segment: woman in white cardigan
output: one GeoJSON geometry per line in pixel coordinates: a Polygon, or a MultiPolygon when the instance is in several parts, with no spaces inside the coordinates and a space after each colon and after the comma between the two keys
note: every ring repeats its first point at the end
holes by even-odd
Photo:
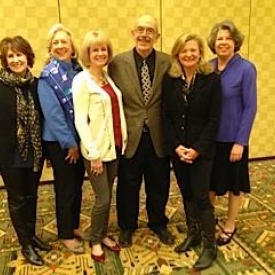
{"type": "Polygon", "coordinates": [[[120,246],[111,238],[107,236],[107,231],[112,191],[113,183],[116,176],[119,156],[124,153],[127,139],[126,121],[124,116],[121,93],[114,83],[104,70],[104,68],[111,60],[113,56],[112,44],[106,34],[100,31],[91,31],[86,34],[84,39],[80,55],[80,59],[85,69],[74,78],[72,87],[75,112],[75,124],[81,140],[81,150],[84,157],[84,163],[93,189],[95,194],[95,203],[92,210],[91,237],[90,243],[92,251],[91,256],[95,261],[104,262],[105,256],[102,245],[115,252],[120,252],[120,246]]]}

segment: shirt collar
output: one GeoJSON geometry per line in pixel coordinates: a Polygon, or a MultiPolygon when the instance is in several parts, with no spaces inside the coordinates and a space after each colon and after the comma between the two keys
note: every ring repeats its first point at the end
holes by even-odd
{"type": "MultiPolygon", "coordinates": [[[[145,57],[142,57],[137,51],[135,47],[134,49],[134,54],[135,60],[139,63],[137,64],[141,64],[143,62],[144,58],[145,57]]],[[[149,61],[149,63],[154,60],[155,56],[155,49],[152,50],[152,51],[145,59],[148,64],[149,61]]]]}

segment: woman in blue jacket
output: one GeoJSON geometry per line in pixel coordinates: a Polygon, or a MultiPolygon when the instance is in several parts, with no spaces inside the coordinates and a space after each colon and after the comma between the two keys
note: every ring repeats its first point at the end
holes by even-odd
{"type": "Polygon", "coordinates": [[[72,38],[71,32],[59,24],[53,26],[49,32],[48,43],[49,57],[39,79],[38,86],[38,94],[44,117],[42,133],[46,157],[50,160],[53,169],[54,179],[54,185],[56,197],[56,211],[58,236],[69,250],[73,252],[84,252],[82,244],[74,237],[83,237],[83,232],[79,229],[82,194],[82,186],[84,178],[84,166],[79,147],[79,138],[74,125],[74,112],[71,89],[73,77],[82,70],[77,60],[77,53],[72,38]]]}

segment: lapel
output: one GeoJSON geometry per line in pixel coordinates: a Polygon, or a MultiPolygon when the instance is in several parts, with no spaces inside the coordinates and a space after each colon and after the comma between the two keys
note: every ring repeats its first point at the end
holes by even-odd
{"type": "MultiPolygon", "coordinates": [[[[192,101],[198,96],[200,96],[200,89],[201,91],[203,84],[204,86],[205,78],[203,75],[199,74],[197,74],[193,89],[192,90],[188,95],[187,97],[187,101],[190,103],[192,101]]],[[[174,87],[177,94],[177,100],[183,104],[182,106],[184,106],[185,102],[183,93],[182,88],[183,90],[183,82],[181,78],[180,78],[175,82],[175,86],[174,87]]]]}
{"type": "Polygon", "coordinates": [[[184,106],[185,106],[186,103],[184,99],[183,88],[183,81],[181,77],[175,80],[175,84],[174,88],[176,92],[177,97],[176,100],[176,101],[182,103],[179,105],[184,106]]]}
{"type": "Polygon", "coordinates": [[[133,96],[144,104],[145,104],[141,90],[138,73],[137,72],[136,65],[134,57],[133,50],[132,50],[128,52],[128,53],[125,57],[125,63],[126,61],[125,68],[125,75],[130,87],[129,90],[132,91],[133,91],[133,96]]]}
{"type": "Polygon", "coordinates": [[[157,51],[155,51],[156,55],[155,56],[155,67],[154,78],[152,84],[151,90],[148,102],[147,101],[147,106],[150,102],[156,96],[158,96],[158,93],[159,85],[162,81],[163,76],[164,72],[167,68],[167,62],[166,60],[162,58],[161,54],[157,51]]]}
{"type": "Polygon", "coordinates": [[[194,100],[197,96],[200,96],[200,92],[202,88],[203,84],[204,86],[205,79],[204,75],[197,73],[196,79],[192,90],[188,96],[187,97],[190,102],[194,100]]]}
{"type": "Polygon", "coordinates": [[[86,68],[83,72],[84,75],[85,73],[85,79],[86,77],[87,84],[90,89],[91,92],[93,93],[102,94],[100,95],[105,95],[105,93],[101,87],[91,78],[90,74],[86,68]]]}
{"type": "MultiPolygon", "coordinates": [[[[136,65],[134,57],[133,50],[130,50],[125,56],[125,75],[130,87],[129,86],[129,90],[133,91],[133,96],[145,105],[140,85],[139,78],[136,67],[136,65]]],[[[164,59],[158,51],[157,52],[156,50],[154,80],[153,78],[152,85],[149,100],[148,99],[147,105],[151,102],[154,97],[158,96],[159,83],[161,83],[164,72],[167,68],[167,60],[164,59]]]]}

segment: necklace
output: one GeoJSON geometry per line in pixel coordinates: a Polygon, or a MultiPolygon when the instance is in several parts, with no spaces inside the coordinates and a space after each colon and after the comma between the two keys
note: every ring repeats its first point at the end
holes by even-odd
{"type": "Polygon", "coordinates": [[[189,93],[192,89],[193,88],[196,76],[196,72],[195,72],[192,77],[193,78],[189,79],[189,82],[186,76],[184,75],[182,75],[182,78],[184,82],[183,86],[183,90],[187,93],[189,93]]]}
{"type": "Polygon", "coordinates": [[[90,74],[92,78],[92,80],[93,78],[95,82],[101,87],[105,86],[107,84],[107,80],[103,72],[102,75],[98,76],[94,75],[90,70],[90,74]]]}

